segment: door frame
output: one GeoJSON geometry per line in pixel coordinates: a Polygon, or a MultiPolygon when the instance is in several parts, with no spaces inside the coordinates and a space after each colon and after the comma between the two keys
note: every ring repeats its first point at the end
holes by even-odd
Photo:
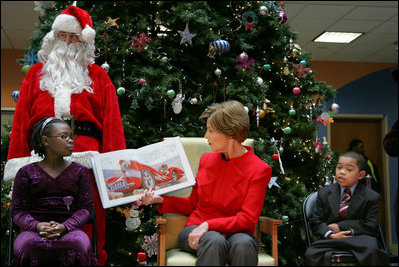
{"type": "MultiPolygon", "coordinates": [[[[388,249],[391,250],[392,248],[392,233],[391,212],[390,189],[390,182],[389,159],[387,153],[384,153],[384,149],[381,150],[382,166],[382,176],[384,180],[384,192],[386,192],[384,198],[385,207],[384,211],[385,217],[385,224],[386,234],[385,238],[388,249]]],[[[371,119],[380,121],[381,135],[383,137],[387,134],[388,130],[388,119],[386,115],[380,114],[334,114],[333,119],[351,119],[355,120],[360,119],[371,119]]],[[[331,144],[331,127],[329,123],[327,126],[327,135],[328,143],[331,144]]]]}

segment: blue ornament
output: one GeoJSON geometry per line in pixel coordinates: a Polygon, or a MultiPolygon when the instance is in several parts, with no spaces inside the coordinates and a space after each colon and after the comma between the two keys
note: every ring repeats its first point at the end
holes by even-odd
{"type": "Polygon", "coordinates": [[[218,40],[213,42],[213,46],[217,49],[216,50],[219,54],[220,55],[228,52],[230,48],[230,44],[226,40],[222,40],[220,39],[218,40]]]}
{"type": "Polygon", "coordinates": [[[307,61],[305,60],[301,60],[300,62],[301,66],[302,64],[305,68],[307,64],[307,61]]]}
{"type": "Polygon", "coordinates": [[[17,102],[18,100],[19,95],[20,91],[18,90],[16,90],[12,92],[11,96],[14,101],[17,102]]]}

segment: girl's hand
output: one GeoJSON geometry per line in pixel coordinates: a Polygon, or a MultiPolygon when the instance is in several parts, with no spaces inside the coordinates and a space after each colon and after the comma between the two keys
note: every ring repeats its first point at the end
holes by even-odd
{"type": "Polygon", "coordinates": [[[39,233],[40,236],[45,240],[55,240],[62,236],[67,230],[65,226],[64,225],[57,222],[52,221],[50,222],[43,222],[39,223],[36,227],[36,229],[39,233]]]}

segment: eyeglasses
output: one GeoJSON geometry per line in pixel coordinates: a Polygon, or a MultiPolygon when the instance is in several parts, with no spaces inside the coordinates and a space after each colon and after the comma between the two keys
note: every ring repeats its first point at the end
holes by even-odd
{"type": "Polygon", "coordinates": [[[69,36],[69,38],[70,40],[75,41],[79,41],[79,37],[80,35],[75,33],[59,32],[57,35],[58,38],[63,41],[67,40],[69,36]]]}
{"type": "Polygon", "coordinates": [[[66,134],[60,134],[62,135],[50,136],[46,136],[49,137],[58,137],[62,139],[63,141],[67,141],[71,140],[75,141],[77,140],[77,136],[73,134],[68,135],[66,134]]]}

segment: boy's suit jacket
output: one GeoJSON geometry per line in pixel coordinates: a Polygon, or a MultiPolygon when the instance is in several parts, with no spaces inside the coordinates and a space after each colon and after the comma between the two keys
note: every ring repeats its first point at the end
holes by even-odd
{"type": "Polygon", "coordinates": [[[339,226],[341,231],[348,230],[352,230],[354,235],[362,235],[377,236],[378,224],[379,194],[363,185],[362,183],[358,183],[352,195],[348,209],[346,218],[344,220],[338,216],[338,212],[341,199],[341,190],[338,183],[335,183],[322,188],[318,191],[317,202],[315,209],[309,220],[313,233],[323,238],[329,229],[328,225],[336,222],[339,226]]]}

